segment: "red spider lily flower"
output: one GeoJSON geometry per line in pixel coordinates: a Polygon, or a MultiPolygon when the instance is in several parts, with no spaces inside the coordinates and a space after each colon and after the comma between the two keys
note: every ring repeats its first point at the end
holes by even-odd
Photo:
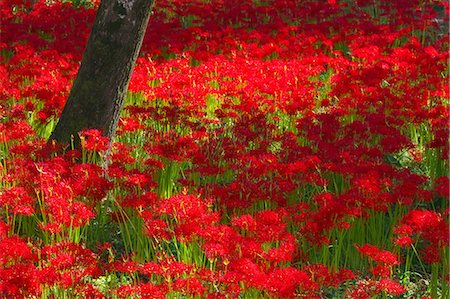
{"type": "Polygon", "coordinates": [[[115,290],[115,294],[120,298],[126,298],[133,297],[137,297],[139,293],[140,289],[138,285],[134,285],[126,284],[127,285],[122,285],[117,288],[117,290],[115,290]]]}
{"type": "Polygon", "coordinates": [[[30,247],[19,237],[14,235],[10,237],[5,238],[0,241],[0,264],[4,267],[16,263],[22,263],[33,262],[37,260],[37,256],[33,253],[30,247]]]}
{"type": "MultiPolygon", "coordinates": [[[[140,196],[134,195],[133,194],[129,195],[122,199],[119,199],[120,206],[133,208],[139,210],[148,207],[154,207],[156,204],[158,200],[158,196],[153,192],[146,192],[140,196]]],[[[147,216],[143,216],[143,217],[147,217],[150,215],[145,215],[147,216]]]]}
{"type": "Polygon", "coordinates": [[[425,210],[411,210],[404,218],[402,222],[408,225],[413,229],[414,233],[418,233],[425,239],[436,245],[448,244],[449,240],[448,229],[448,223],[444,220],[442,216],[437,213],[433,211],[425,210]]]}
{"type": "Polygon", "coordinates": [[[182,294],[192,296],[201,296],[205,293],[206,289],[198,279],[194,278],[179,278],[174,282],[173,287],[174,290],[181,293],[182,294]]]}
{"type": "Polygon", "coordinates": [[[124,260],[122,261],[116,261],[112,262],[109,266],[109,270],[123,273],[127,273],[131,274],[137,271],[138,271],[139,267],[138,263],[128,260],[124,260]]]}
{"type": "MultiPolygon", "coordinates": [[[[78,150],[70,150],[66,152],[65,153],[65,158],[67,158],[67,160],[75,161],[81,158],[82,155],[80,151],[78,150]]],[[[54,152],[57,152],[55,149],[54,152]]],[[[57,146],[57,144],[54,145],[57,146]]]]}
{"type": "Polygon", "coordinates": [[[159,219],[154,219],[148,218],[144,216],[144,218],[143,216],[145,226],[144,231],[145,234],[150,237],[153,238],[161,240],[169,240],[171,239],[171,235],[169,234],[169,230],[167,225],[163,220],[159,219]]]}
{"type": "Polygon", "coordinates": [[[233,217],[232,219],[232,225],[243,230],[252,232],[257,230],[256,229],[257,225],[256,221],[253,217],[253,216],[246,214],[248,215],[242,215],[238,217],[233,217]]]}
{"type": "Polygon", "coordinates": [[[71,222],[70,222],[72,227],[79,227],[87,223],[91,219],[95,217],[95,213],[88,207],[84,203],[80,202],[74,202],[70,207],[69,211],[71,215],[71,222]]]}
{"type": "Polygon", "coordinates": [[[410,235],[414,232],[414,228],[409,225],[405,224],[398,226],[394,228],[394,233],[400,235],[410,235]]]}
{"type": "Polygon", "coordinates": [[[130,146],[119,142],[114,142],[112,150],[112,154],[111,158],[112,164],[114,163],[127,164],[132,164],[136,162],[136,159],[132,157],[131,152],[134,148],[130,146]]]}
{"type": "Polygon", "coordinates": [[[42,259],[46,269],[50,269],[55,274],[53,278],[55,281],[48,281],[49,284],[59,284],[64,288],[76,286],[82,284],[82,280],[88,277],[96,278],[102,274],[99,265],[97,256],[90,250],[74,243],[59,243],[54,245],[44,247],[42,251],[42,259]]]}
{"type": "Polygon", "coordinates": [[[129,174],[125,176],[126,180],[125,185],[127,185],[127,187],[135,187],[139,189],[146,190],[153,189],[151,188],[156,187],[156,185],[152,180],[151,173],[141,173],[135,172],[137,173],[129,173],[129,174]]]}
{"type": "Polygon", "coordinates": [[[63,230],[63,226],[62,224],[52,223],[48,223],[46,224],[40,223],[39,226],[44,232],[47,232],[51,234],[55,234],[60,232],[63,230]]]}
{"type": "Polygon", "coordinates": [[[355,278],[355,274],[350,270],[346,269],[342,269],[338,272],[334,272],[329,269],[326,265],[320,264],[314,264],[307,266],[304,270],[308,273],[311,278],[311,280],[315,283],[320,287],[330,286],[333,287],[337,287],[344,282],[355,278]]]}
{"type": "Polygon", "coordinates": [[[37,296],[41,293],[40,282],[40,277],[37,269],[34,264],[38,260],[36,254],[32,252],[32,248],[27,245],[24,240],[15,235],[11,237],[0,239],[0,296],[7,298],[24,298],[28,296],[37,296]]]}
{"type": "Polygon", "coordinates": [[[139,290],[138,294],[143,298],[156,299],[162,299],[167,298],[166,296],[168,292],[168,286],[165,284],[156,285],[149,283],[144,283],[139,285],[139,290]]]}
{"type": "Polygon", "coordinates": [[[356,287],[352,290],[347,290],[347,294],[348,298],[355,299],[368,299],[372,298],[375,294],[373,290],[373,283],[370,284],[358,282],[356,287]]]}
{"type": "Polygon", "coordinates": [[[348,195],[336,197],[329,193],[321,193],[314,196],[321,205],[320,208],[314,212],[305,212],[301,218],[309,219],[301,226],[300,232],[305,235],[308,241],[317,244],[325,244],[330,241],[323,234],[328,230],[338,226],[342,218],[352,214],[350,209],[346,206],[345,202],[348,195]]]}
{"type": "Polygon", "coordinates": [[[276,242],[280,244],[275,248],[271,248],[266,252],[262,253],[262,257],[272,264],[276,264],[284,262],[288,262],[292,261],[292,260],[295,255],[297,248],[297,244],[296,240],[291,234],[287,234],[280,239],[276,242]]]}
{"type": "Polygon", "coordinates": [[[406,292],[407,290],[397,282],[387,278],[383,279],[382,279],[378,282],[377,287],[381,289],[385,292],[390,295],[400,295],[406,292]]]}
{"type": "Polygon", "coordinates": [[[383,264],[373,267],[372,272],[374,276],[374,277],[389,278],[391,274],[391,270],[390,267],[383,264]]]}
{"type": "Polygon", "coordinates": [[[414,241],[411,237],[407,236],[401,236],[395,239],[394,238],[394,243],[399,246],[403,247],[407,247],[412,245],[414,242],[414,241]]]}
{"type": "Polygon", "coordinates": [[[118,130],[117,134],[120,135],[124,133],[130,133],[144,128],[145,127],[136,120],[136,119],[128,117],[123,117],[119,119],[119,123],[118,130]]]}
{"type": "Polygon", "coordinates": [[[154,274],[159,275],[163,274],[162,273],[162,271],[161,266],[154,262],[147,262],[140,265],[140,266],[138,270],[141,273],[145,275],[150,276],[154,274]]]}
{"type": "Polygon", "coordinates": [[[159,263],[162,271],[162,275],[166,278],[175,278],[180,277],[184,274],[192,273],[190,272],[193,271],[193,265],[177,261],[171,258],[167,258],[159,263]]]}
{"type": "Polygon", "coordinates": [[[214,212],[211,212],[210,207],[211,199],[203,199],[195,195],[179,194],[171,197],[163,201],[159,201],[156,207],[154,208],[158,215],[166,215],[173,219],[175,235],[188,240],[195,235],[200,235],[203,230],[209,226],[211,226],[218,222],[220,218],[218,213],[214,212]]]}
{"type": "Polygon", "coordinates": [[[266,275],[256,263],[247,258],[241,258],[237,260],[230,263],[229,267],[229,271],[235,275],[236,279],[243,282],[247,288],[255,287],[253,288],[261,289],[265,284],[267,279],[266,275]]]}
{"type": "Polygon", "coordinates": [[[115,292],[119,298],[125,298],[136,297],[152,299],[162,299],[166,298],[166,295],[168,291],[168,288],[166,284],[160,285],[156,285],[149,283],[141,283],[143,284],[131,285],[123,285],[118,288],[115,292]]]}
{"type": "Polygon", "coordinates": [[[295,268],[291,267],[286,267],[288,268],[276,269],[269,273],[265,286],[268,292],[273,296],[279,298],[293,298],[297,296],[297,292],[303,295],[309,294],[312,290],[313,291],[317,290],[317,286],[310,278],[306,273],[295,268]]]}
{"type": "Polygon", "coordinates": [[[27,121],[8,121],[10,122],[2,123],[0,127],[2,133],[0,136],[2,136],[2,140],[4,141],[19,140],[24,140],[29,136],[31,136],[35,134],[31,127],[27,121]]]}
{"type": "Polygon", "coordinates": [[[0,295],[4,298],[26,298],[36,296],[40,296],[41,292],[41,288],[39,278],[39,272],[34,265],[30,264],[19,264],[14,266],[0,269],[0,295]]]}
{"type": "Polygon", "coordinates": [[[159,160],[153,158],[149,158],[145,160],[144,164],[153,168],[158,169],[163,169],[164,167],[164,163],[159,160]]]}
{"type": "Polygon", "coordinates": [[[61,229],[64,227],[68,228],[72,226],[79,227],[87,223],[91,219],[95,216],[95,214],[90,207],[89,207],[84,203],[77,201],[69,202],[70,198],[59,197],[55,195],[46,198],[46,208],[45,213],[52,215],[52,221],[55,225],[54,227],[45,225],[42,227],[55,228],[59,227],[61,229]]]}
{"type": "Polygon", "coordinates": [[[3,206],[11,212],[15,214],[29,215],[33,214],[35,210],[34,205],[34,199],[26,192],[25,188],[21,187],[13,187],[3,191],[0,195],[0,206],[3,206]]]}
{"type": "Polygon", "coordinates": [[[369,244],[367,244],[360,246],[356,246],[357,250],[359,251],[361,255],[366,256],[381,265],[389,267],[392,266],[400,264],[396,256],[392,253],[386,250],[382,250],[374,246],[369,244]]]}
{"type": "Polygon", "coordinates": [[[391,295],[400,295],[406,292],[406,289],[397,282],[387,278],[383,278],[378,281],[376,280],[362,280],[358,281],[356,287],[352,290],[347,292],[348,297],[354,299],[368,299],[373,297],[380,293],[385,292],[391,295]]]}
{"type": "Polygon", "coordinates": [[[194,140],[193,136],[177,136],[173,134],[167,134],[161,137],[157,145],[149,149],[149,152],[178,162],[189,160],[198,150],[198,146],[194,140]]]}
{"type": "Polygon", "coordinates": [[[75,196],[84,197],[87,201],[87,205],[94,207],[101,200],[105,198],[109,190],[112,190],[113,184],[105,178],[103,170],[100,166],[92,164],[86,164],[74,164],[70,169],[70,174],[66,181],[69,183],[75,196]]]}
{"type": "Polygon", "coordinates": [[[83,148],[89,151],[104,152],[109,148],[109,141],[107,137],[103,136],[102,137],[102,132],[96,129],[85,129],[79,133],[82,148],[83,148]]]}
{"type": "MultiPolygon", "coordinates": [[[[310,264],[301,270],[297,269],[299,237],[319,246],[331,242],[326,237],[331,230],[348,229],[348,217],[366,217],[372,210],[384,212],[399,204],[410,212],[394,229],[396,245],[407,246],[413,242],[420,247],[424,261],[438,263],[442,247],[448,245],[448,214],[411,209],[418,203],[425,207],[434,197],[448,198],[448,178],[437,178],[429,192],[429,178],[412,173],[416,164],[426,163],[407,135],[412,127],[430,126],[431,141],[422,145],[440,154],[437,158],[448,160],[448,110],[445,104],[448,94],[446,78],[447,39],[432,36],[442,18],[433,11],[442,5],[448,18],[448,4],[429,1],[357,1],[357,5],[346,5],[340,1],[270,1],[270,5],[256,5],[251,0],[233,1],[165,1],[155,8],[143,45],[129,88],[139,96],[142,106],[128,106],[118,128],[118,135],[140,132],[149,138],[144,150],[149,155],[133,158],[134,144],[117,144],[112,152],[113,165],[107,170],[115,185],[105,179],[102,170],[93,165],[72,165],[79,153],[51,159],[57,152],[37,141],[33,127],[48,129],[61,111],[76,73],[95,15],[99,0],[93,0],[94,8],[78,7],[58,1],[3,0],[0,4],[2,31],[0,74],[0,142],[10,155],[0,163],[0,174],[9,186],[20,186],[27,194],[43,203],[38,220],[46,216],[47,223],[37,223],[45,232],[65,234],[70,226],[87,224],[94,214],[94,209],[113,188],[121,192],[120,206],[138,210],[143,220],[145,233],[154,238],[197,243],[213,266],[208,272],[191,267],[152,262],[123,265],[122,270],[134,277],[142,274],[145,282],[121,286],[110,292],[119,297],[164,298],[174,288],[188,296],[227,298],[237,298],[248,292],[262,292],[262,296],[317,298],[326,294],[328,287],[340,286],[351,273],[335,273],[321,265],[310,264]],[[163,169],[168,160],[183,161],[183,179],[174,183],[195,189],[198,175],[203,192],[214,199],[185,195],[162,200],[153,195],[155,170],[163,169]],[[386,153],[412,154],[411,167],[389,165],[386,153]],[[262,212],[257,210],[262,199],[279,208],[262,212]],[[199,288],[214,287],[214,295],[192,290],[190,281],[199,288]],[[154,285],[153,281],[170,277],[170,284],[154,285]],[[412,27],[423,31],[417,39],[412,27]],[[380,16],[371,15],[375,4],[380,16]],[[334,191],[320,193],[321,188],[334,191]],[[289,231],[300,231],[295,237],[289,231]]],[[[102,297],[79,275],[94,276],[77,258],[78,252],[57,247],[61,253],[42,254],[42,260],[11,258],[12,268],[0,268],[0,298],[39,297],[42,284],[58,288],[69,286],[76,297],[102,297]]],[[[401,286],[388,279],[396,260],[390,252],[363,245],[360,253],[375,261],[374,279],[360,280],[348,292],[351,298],[371,298],[383,292],[394,297],[402,293],[401,286]]],[[[100,133],[85,138],[90,150],[101,151],[104,144],[100,133]]],[[[7,238],[9,227],[0,220],[0,243],[7,238]]],[[[111,219],[126,221],[120,213],[107,211],[111,219]]],[[[15,212],[26,214],[34,202],[15,212]]],[[[14,255],[10,242],[6,255],[14,255]]],[[[2,211],[12,206],[0,203],[2,211]]]]}
{"type": "Polygon", "coordinates": [[[280,215],[273,211],[266,210],[259,212],[255,215],[255,219],[257,224],[258,235],[257,236],[257,240],[261,242],[268,242],[278,240],[281,236],[285,234],[286,224],[280,219],[280,215]]]}
{"type": "Polygon", "coordinates": [[[215,258],[222,257],[226,260],[228,259],[226,257],[230,255],[230,254],[234,248],[229,248],[234,246],[227,245],[229,246],[227,246],[224,244],[216,242],[212,242],[210,241],[202,245],[203,249],[203,250],[207,258],[210,259],[214,260],[215,258]]]}
{"type": "Polygon", "coordinates": [[[86,298],[98,299],[105,298],[105,294],[104,294],[98,290],[91,284],[82,284],[81,287],[78,288],[77,291],[78,294],[85,297],[86,298]]]}

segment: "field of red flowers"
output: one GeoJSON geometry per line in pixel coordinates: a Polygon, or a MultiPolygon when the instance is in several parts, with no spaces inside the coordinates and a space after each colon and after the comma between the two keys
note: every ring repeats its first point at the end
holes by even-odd
{"type": "Polygon", "coordinates": [[[46,144],[70,90],[99,4],[88,0],[4,0],[0,2],[1,27],[0,60],[0,298],[449,298],[449,165],[448,8],[447,1],[417,0],[298,1],[286,0],[157,0],[137,64],[110,158],[106,157],[105,139],[95,130],[81,131],[83,150],[61,153],[57,145],[46,144]]]}

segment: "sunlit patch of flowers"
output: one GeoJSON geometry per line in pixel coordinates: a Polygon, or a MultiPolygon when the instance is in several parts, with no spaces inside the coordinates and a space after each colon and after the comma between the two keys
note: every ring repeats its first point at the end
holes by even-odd
{"type": "Polygon", "coordinates": [[[0,49],[0,292],[2,298],[424,298],[445,298],[449,296],[449,251],[448,100],[448,4],[443,1],[157,1],[130,84],[130,90],[114,141],[106,139],[99,130],[86,129],[80,132],[81,151],[46,142],[61,112],[77,71],[99,1],[35,1],[7,0],[0,3],[2,22],[0,49]]]}

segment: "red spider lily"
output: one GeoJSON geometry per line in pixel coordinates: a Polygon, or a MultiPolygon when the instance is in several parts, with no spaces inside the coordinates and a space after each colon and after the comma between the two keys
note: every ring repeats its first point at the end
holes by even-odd
{"type": "Polygon", "coordinates": [[[382,279],[378,281],[372,280],[358,281],[356,288],[348,293],[348,297],[354,299],[361,299],[370,298],[382,292],[386,292],[387,294],[394,295],[400,295],[406,292],[406,289],[396,282],[389,279],[382,279]]]}
{"type": "Polygon", "coordinates": [[[422,251],[422,255],[425,261],[429,263],[436,263],[440,261],[441,257],[440,249],[448,244],[449,240],[448,232],[448,224],[441,215],[433,211],[423,210],[411,210],[402,220],[403,224],[395,228],[394,232],[398,235],[395,241],[399,246],[407,246],[414,243],[413,235],[417,235],[426,240],[428,244],[422,251]]]}
{"type": "Polygon", "coordinates": [[[198,150],[198,146],[196,144],[194,140],[191,136],[175,136],[172,134],[166,134],[160,137],[156,146],[150,146],[148,150],[149,153],[158,155],[178,162],[187,160],[198,150]]]}
{"type": "Polygon", "coordinates": [[[158,219],[154,219],[148,218],[147,214],[143,212],[142,216],[144,219],[145,226],[144,233],[148,236],[152,238],[163,240],[170,240],[171,236],[170,237],[170,232],[166,223],[162,220],[158,219]]]}
{"type": "Polygon", "coordinates": [[[88,276],[96,278],[102,273],[99,267],[97,258],[93,252],[77,244],[71,243],[60,243],[55,245],[44,247],[42,251],[44,267],[54,275],[45,276],[45,280],[47,284],[59,284],[63,287],[74,287],[81,284],[81,280],[88,276]]]}
{"type": "Polygon", "coordinates": [[[246,214],[248,215],[242,215],[238,217],[234,217],[232,220],[232,224],[236,227],[243,230],[253,232],[257,231],[256,230],[257,224],[255,218],[254,220],[253,216],[246,214]]]}
{"type": "Polygon", "coordinates": [[[422,235],[422,237],[428,240],[434,244],[448,244],[448,240],[449,236],[446,232],[447,223],[444,220],[441,215],[433,211],[421,210],[411,210],[407,216],[402,220],[413,229],[414,233],[418,233],[422,235]]]}
{"type": "Polygon", "coordinates": [[[361,246],[357,246],[358,251],[364,256],[366,256],[374,261],[379,264],[382,265],[390,267],[399,264],[399,262],[396,256],[392,253],[386,250],[382,250],[374,246],[369,244],[366,244],[361,246]]]}
{"type": "Polygon", "coordinates": [[[136,190],[147,191],[153,190],[156,186],[155,182],[152,179],[153,172],[151,171],[141,172],[137,170],[133,170],[126,173],[127,174],[122,174],[121,180],[123,180],[122,185],[122,187],[131,190],[138,191],[136,190]]]}
{"type": "Polygon", "coordinates": [[[310,276],[313,281],[320,287],[327,286],[332,286],[337,287],[346,281],[354,279],[357,276],[353,272],[347,269],[342,269],[338,272],[331,271],[326,265],[318,264],[308,266],[304,269],[307,273],[310,272],[310,276]]]}
{"type": "Polygon", "coordinates": [[[314,298],[314,292],[317,288],[317,285],[311,281],[310,277],[304,272],[294,268],[289,267],[287,268],[277,269],[270,273],[269,273],[265,287],[269,294],[278,298],[292,298],[296,296],[312,296],[309,298],[314,298]]]}
{"type": "MultiPolygon", "coordinates": [[[[123,207],[127,207],[134,208],[139,210],[143,208],[155,206],[158,200],[156,193],[152,192],[146,192],[140,196],[132,195],[130,195],[124,198],[119,200],[121,206],[123,207]]],[[[152,215],[151,214],[151,213],[147,215],[146,213],[143,213],[142,217],[145,219],[146,218],[152,215]]]]}
{"type": "Polygon", "coordinates": [[[279,213],[272,211],[267,210],[267,211],[258,212],[255,216],[255,218],[257,225],[257,229],[258,233],[256,239],[260,242],[268,242],[280,239],[286,232],[286,226],[282,220],[279,213]]]}
{"type": "Polygon", "coordinates": [[[130,133],[131,133],[143,128],[145,127],[136,120],[132,118],[120,118],[119,123],[117,134],[130,133]]]}
{"type": "Polygon", "coordinates": [[[74,164],[71,168],[71,172],[67,180],[70,183],[72,190],[77,196],[86,198],[89,206],[95,206],[96,203],[105,198],[109,190],[112,190],[113,184],[107,180],[104,176],[103,169],[97,165],[89,164],[74,164]]]}
{"type": "Polygon", "coordinates": [[[96,298],[101,299],[99,298],[104,298],[105,294],[104,294],[98,290],[91,284],[84,284],[79,288],[78,292],[79,294],[87,297],[88,298],[96,298]]]}
{"type": "Polygon", "coordinates": [[[411,237],[407,236],[400,236],[394,240],[395,244],[399,245],[397,246],[406,247],[411,245],[415,242],[414,241],[411,237]]]}
{"type": "Polygon", "coordinates": [[[406,292],[406,289],[397,282],[394,281],[389,279],[381,279],[378,283],[377,287],[381,289],[388,294],[393,295],[400,295],[406,292]]]}
{"type": "MultiPolygon", "coordinates": [[[[448,91],[446,79],[447,39],[435,37],[439,21],[448,17],[448,4],[425,1],[360,1],[350,4],[333,1],[268,1],[263,5],[250,0],[240,1],[164,1],[156,5],[129,88],[139,95],[140,105],[128,105],[117,135],[124,142],[113,145],[112,162],[108,170],[109,181],[100,167],[90,164],[75,164],[79,151],[53,158],[58,153],[35,136],[62,111],[94,18],[96,6],[75,8],[70,3],[8,0],[1,2],[2,30],[0,73],[0,151],[8,156],[0,162],[0,175],[5,184],[0,193],[1,213],[25,214],[39,219],[37,228],[61,238],[72,228],[89,224],[106,197],[112,195],[122,207],[136,209],[144,224],[144,233],[158,244],[181,242],[188,246],[196,242],[211,269],[183,263],[171,248],[156,261],[117,262],[101,266],[120,275],[143,279],[110,291],[119,297],[163,298],[175,290],[187,296],[236,298],[249,292],[261,292],[262,296],[316,298],[329,288],[338,287],[355,277],[357,286],[348,290],[350,298],[370,298],[382,292],[395,296],[403,293],[403,288],[391,278],[392,267],[399,262],[394,254],[367,244],[359,247],[361,254],[376,264],[370,270],[376,279],[362,279],[345,270],[335,272],[320,264],[313,264],[297,249],[304,240],[317,246],[328,246],[328,233],[353,231],[351,219],[366,217],[373,211],[391,221],[386,212],[402,211],[393,241],[400,246],[419,245],[424,261],[438,264],[442,249],[448,242],[447,219],[431,206],[448,197],[448,180],[429,164],[436,157],[444,170],[448,162],[448,91]],[[178,162],[182,178],[173,184],[198,191],[203,196],[180,194],[164,200],[155,195],[156,177],[168,163],[178,162]],[[146,139],[144,148],[134,144],[136,132],[146,139]],[[447,9],[443,19],[434,12],[438,5],[447,9]],[[172,281],[157,285],[152,279],[172,281]],[[418,137],[414,140],[410,131],[416,129],[418,137]],[[398,166],[389,159],[399,156],[398,166]],[[417,175],[429,169],[432,175],[417,175]],[[426,135],[418,131],[428,126],[426,135]]],[[[95,288],[80,277],[95,277],[100,258],[79,248],[57,244],[45,255],[21,240],[8,237],[17,224],[10,221],[14,216],[0,221],[0,245],[9,264],[1,271],[0,297],[39,297],[43,286],[68,287],[79,297],[103,297],[95,288]],[[32,254],[39,252],[41,259],[27,258],[27,246],[32,254]]],[[[107,143],[99,132],[91,131],[85,139],[87,150],[102,151],[107,143]]],[[[118,212],[105,211],[112,218],[127,226],[118,212]]]]}
{"type": "Polygon", "coordinates": [[[328,239],[323,235],[326,231],[331,229],[340,225],[342,218],[347,216],[352,215],[351,209],[347,208],[345,202],[346,197],[334,198],[329,192],[315,195],[317,201],[321,206],[317,211],[313,212],[308,211],[299,217],[295,217],[303,222],[305,221],[300,230],[302,234],[304,234],[308,241],[317,244],[327,243],[328,239]]]}
{"type": "Polygon", "coordinates": [[[25,298],[27,296],[39,295],[41,291],[40,284],[40,279],[41,277],[38,270],[34,264],[38,259],[37,255],[33,252],[31,247],[23,240],[15,235],[10,237],[1,238],[0,247],[0,293],[2,296],[9,297],[25,298]]]}
{"type": "Polygon", "coordinates": [[[15,214],[29,215],[33,214],[35,210],[34,205],[34,198],[28,195],[27,191],[22,187],[14,187],[3,191],[0,195],[0,206],[4,206],[4,208],[15,214]]]}
{"type": "MultiPolygon", "coordinates": [[[[185,239],[190,240],[192,236],[201,235],[201,232],[206,228],[213,225],[219,221],[219,214],[210,211],[210,200],[204,200],[194,195],[186,195],[180,194],[171,197],[163,201],[159,201],[154,208],[158,215],[168,215],[173,221],[173,227],[175,235],[185,239]]],[[[144,221],[152,213],[144,211],[143,215],[144,221]]],[[[153,220],[166,227],[168,226],[160,220],[153,220]]]]}
{"type": "Polygon", "coordinates": [[[193,296],[201,296],[205,293],[206,289],[203,286],[201,282],[194,278],[190,278],[186,279],[180,278],[175,281],[173,285],[173,289],[178,292],[182,294],[193,296]]]}
{"type": "Polygon", "coordinates": [[[168,291],[167,285],[156,285],[149,283],[144,283],[136,285],[123,285],[118,288],[115,292],[119,298],[129,298],[130,296],[134,297],[135,296],[139,296],[144,298],[155,299],[161,299],[165,298],[168,291]]]}
{"type": "Polygon", "coordinates": [[[292,261],[296,253],[297,249],[296,247],[297,243],[294,237],[290,234],[286,234],[285,236],[279,238],[278,243],[279,243],[278,247],[274,248],[270,248],[267,252],[262,253],[263,258],[268,261],[272,265],[281,264],[284,262],[288,262],[292,261]]]}
{"type": "Polygon", "coordinates": [[[160,264],[161,269],[163,273],[162,274],[164,277],[169,279],[174,278],[182,277],[183,273],[184,274],[190,273],[193,269],[194,265],[189,264],[177,261],[173,259],[169,258],[166,257],[166,259],[161,261],[160,264]]]}
{"type": "Polygon", "coordinates": [[[236,279],[245,283],[246,287],[253,287],[259,289],[263,287],[267,278],[265,274],[262,270],[261,267],[256,264],[248,258],[242,258],[230,263],[229,267],[230,271],[227,275],[233,275],[236,279]]]}
{"type": "Polygon", "coordinates": [[[22,120],[22,121],[18,120],[20,121],[12,121],[4,123],[2,123],[0,127],[2,132],[1,137],[3,142],[13,140],[22,140],[29,136],[34,135],[34,132],[31,127],[27,122],[22,120]]]}
{"type": "Polygon", "coordinates": [[[161,266],[156,263],[152,262],[148,262],[143,264],[142,264],[139,269],[139,272],[148,276],[154,275],[152,274],[162,275],[162,271],[161,266]]]}
{"type": "Polygon", "coordinates": [[[205,240],[205,244],[202,245],[204,251],[207,257],[212,259],[217,258],[221,258],[229,261],[232,257],[233,252],[236,248],[236,245],[240,243],[241,236],[228,226],[224,225],[220,225],[216,226],[208,227],[200,234],[205,240]]]}
{"type": "Polygon", "coordinates": [[[79,133],[81,141],[81,147],[89,151],[103,152],[107,150],[109,147],[109,141],[107,137],[101,135],[103,134],[98,130],[94,129],[91,129],[87,130],[83,130],[83,131],[79,133]]]}
{"type": "Polygon", "coordinates": [[[112,271],[120,272],[125,273],[132,273],[136,272],[139,268],[139,267],[138,263],[128,260],[124,260],[122,261],[114,261],[114,262],[110,264],[110,266],[109,270],[112,271]]]}
{"type": "Polygon", "coordinates": [[[113,145],[112,153],[111,158],[111,164],[115,164],[115,165],[119,164],[123,165],[128,164],[132,164],[136,162],[135,158],[132,157],[131,153],[134,148],[127,145],[119,142],[115,142],[113,145]]]}

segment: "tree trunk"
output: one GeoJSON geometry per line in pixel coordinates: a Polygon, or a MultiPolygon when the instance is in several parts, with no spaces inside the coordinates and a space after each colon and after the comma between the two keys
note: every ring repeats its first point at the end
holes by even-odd
{"type": "Polygon", "coordinates": [[[84,129],[98,129],[111,140],[115,133],[122,108],[126,97],[127,91],[133,68],[139,53],[154,0],[102,0],[86,47],[78,73],[69,96],[58,123],[50,138],[50,142],[54,140],[60,143],[69,144],[72,140],[77,148],[80,144],[78,132],[84,129]]]}

